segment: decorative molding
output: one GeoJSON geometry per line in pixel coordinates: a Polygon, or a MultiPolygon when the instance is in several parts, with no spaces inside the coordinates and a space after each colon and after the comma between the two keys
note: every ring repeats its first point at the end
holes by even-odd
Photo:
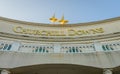
{"type": "Polygon", "coordinates": [[[49,37],[50,38],[46,37],[38,37],[28,36],[18,35],[6,33],[1,33],[0,31],[0,36],[2,37],[16,39],[22,40],[35,41],[39,41],[52,42],[76,42],[83,41],[81,42],[89,41],[93,42],[95,40],[99,40],[100,41],[105,40],[116,39],[120,39],[120,33],[115,33],[102,35],[94,36],[81,37],[69,38],[61,38],[63,37],[59,38],[55,38],[49,37]]]}
{"type": "Polygon", "coordinates": [[[60,25],[62,24],[49,24],[39,23],[29,22],[17,20],[7,18],[3,17],[0,17],[0,20],[11,22],[16,23],[27,25],[38,26],[51,27],[69,27],[82,26],[95,25],[101,24],[104,23],[111,22],[115,21],[120,20],[120,17],[113,18],[99,21],[92,22],[84,23],[68,24],[63,26],[60,25]]]}

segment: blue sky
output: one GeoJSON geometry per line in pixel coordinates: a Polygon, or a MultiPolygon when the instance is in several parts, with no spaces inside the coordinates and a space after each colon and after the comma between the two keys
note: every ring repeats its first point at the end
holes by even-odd
{"type": "Polygon", "coordinates": [[[55,12],[56,17],[59,19],[61,18],[64,13],[64,15],[65,19],[69,20],[69,23],[80,23],[96,21],[102,20],[110,18],[119,17],[120,15],[120,0],[0,0],[0,16],[14,19],[26,21],[42,23],[50,23],[49,19],[55,12]]]}

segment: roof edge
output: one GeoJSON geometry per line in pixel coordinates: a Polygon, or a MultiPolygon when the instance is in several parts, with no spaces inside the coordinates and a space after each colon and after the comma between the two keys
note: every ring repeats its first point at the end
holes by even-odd
{"type": "Polygon", "coordinates": [[[69,24],[62,26],[59,24],[49,24],[41,23],[31,22],[18,20],[8,18],[4,17],[1,17],[0,15],[0,20],[11,22],[16,23],[30,25],[39,26],[52,27],[70,27],[75,26],[73,27],[77,26],[81,26],[92,25],[104,23],[115,21],[120,20],[120,16],[118,17],[108,19],[97,21],[90,22],[82,23],[69,24]]]}

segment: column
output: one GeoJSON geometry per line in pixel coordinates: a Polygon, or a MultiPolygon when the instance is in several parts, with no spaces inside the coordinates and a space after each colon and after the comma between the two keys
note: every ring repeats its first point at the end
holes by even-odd
{"type": "Polygon", "coordinates": [[[3,70],[2,69],[1,74],[9,74],[11,73],[7,70],[3,70]]]}
{"type": "Polygon", "coordinates": [[[59,43],[55,43],[57,44],[54,44],[54,53],[61,53],[60,50],[61,47],[59,43]]]}
{"type": "Polygon", "coordinates": [[[104,69],[104,70],[103,74],[112,74],[112,69],[104,69]]]}
{"type": "Polygon", "coordinates": [[[94,42],[94,45],[95,49],[93,50],[98,51],[103,51],[102,44],[99,42],[94,42]]]}

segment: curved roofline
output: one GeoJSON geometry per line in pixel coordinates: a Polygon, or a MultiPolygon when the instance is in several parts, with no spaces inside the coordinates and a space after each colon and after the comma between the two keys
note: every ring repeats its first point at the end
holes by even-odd
{"type": "Polygon", "coordinates": [[[81,26],[92,25],[104,23],[115,21],[120,20],[120,17],[117,17],[103,20],[91,22],[83,23],[69,24],[62,26],[60,25],[62,24],[51,24],[39,23],[31,22],[18,20],[8,18],[2,17],[0,15],[0,20],[2,20],[15,23],[24,24],[29,25],[40,26],[53,27],[71,27],[75,26],[73,27],[77,26],[81,26]]]}

